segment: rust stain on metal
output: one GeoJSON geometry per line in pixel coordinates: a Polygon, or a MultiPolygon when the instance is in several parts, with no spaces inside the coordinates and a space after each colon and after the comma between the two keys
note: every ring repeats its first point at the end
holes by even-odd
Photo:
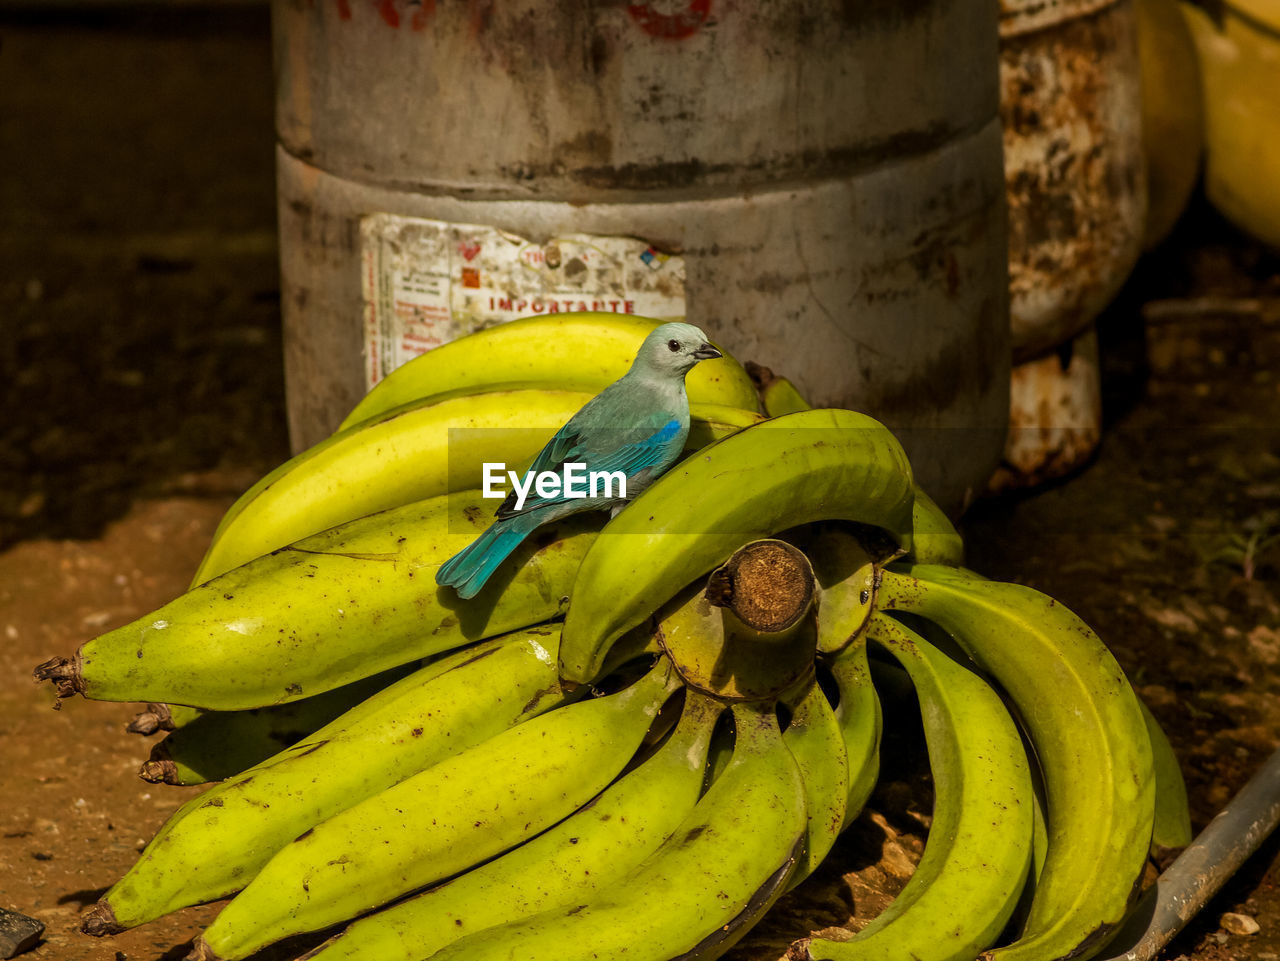
{"type": "Polygon", "coordinates": [[[1098,341],[1093,327],[1053,354],[1014,366],[1011,377],[1011,405],[1009,431],[1003,460],[989,484],[992,491],[1003,491],[1035,486],[1067,474],[1089,461],[1101,440],[1101,398],[1098,341]]]}
{"type": "Polygon", "coordinates": [[[1123,283],[1140,252],[1146,207],[1146,184],[1139,123],[1140,98],[1134,10],[1132,1],[1063,3],[1049,11],[1044,3],[1015,4],[1006,0],[1001,48],[1001,101],[1009,214],[1009,256],[1012,330],[1015,361],[1020,362],[1043,354],[1082,332],[1123,283]]]}

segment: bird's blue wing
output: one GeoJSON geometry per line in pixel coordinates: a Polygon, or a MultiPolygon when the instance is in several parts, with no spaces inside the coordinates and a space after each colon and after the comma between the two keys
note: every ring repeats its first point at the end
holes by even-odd
{"type": "MultiPolygon", "coordinates": [[[[586,472],[614,473],[621,472],[629,479],[644,471],[669,465],[683,445],[682,424],[675,418],[637,440],[625,443],[606,453],[585,450],[578,440],[563,445],[564,454],[558,462],[543,457],[555,442],[556,438],[540,453],[530,470],[549,470],[560,472],[566,463],[584,463],[586,472]],[[539,462],[545,462],[551,466],[539,467],[539,462]]],[[[531,491],[520,510],[516,512],[514,494],[510,495],[497,511],[498,518],[510,517],[553,504],[565,503],[566,497],[541,498],[531,491]]]]}
{"type": "Polygon", "coordinates": [[[560,428],[540,451],[528,469],[533,472],[556,471],[567,461],[575,461],[581,457],[582,448],[580,432],[572,420],[560,428]]]}

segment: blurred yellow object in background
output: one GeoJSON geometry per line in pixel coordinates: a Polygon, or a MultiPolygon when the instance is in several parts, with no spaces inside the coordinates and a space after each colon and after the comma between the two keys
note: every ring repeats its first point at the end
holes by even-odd
{"type": "Polygon", "coordinates": [[[1199,54],[1204,93],[1206,149],[1206,194],[1215,207],[1235,224],[1272,247],[1280,248],[1280,0],[1236,0],[1215,3],[1208,9],[1183,4],[1183,11],[1193,34],[1199,54]]]}
{"type": "Polygon", "coordinates": [[[1202,85],[1196,47],[1189,27],[1180,10],[1178,0],[1136,0],[1138,52],[1142,79],[1142,138],[1147,170],[1149,202],[1144,232],[1143,249],[1150,249],[1166,238],[1186,207],[1196,183],[1204,150],[1202,85]]]}

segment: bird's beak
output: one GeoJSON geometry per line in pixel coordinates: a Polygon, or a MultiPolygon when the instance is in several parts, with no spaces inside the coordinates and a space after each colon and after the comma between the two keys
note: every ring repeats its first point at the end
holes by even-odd
{"type": "Polygon", "coordinates": [[[692,355],[695,359],[700,360],[719,358],[723,356],[722,352],[708,343],[703,343],[698,349],[694,351],[692,355]]]}

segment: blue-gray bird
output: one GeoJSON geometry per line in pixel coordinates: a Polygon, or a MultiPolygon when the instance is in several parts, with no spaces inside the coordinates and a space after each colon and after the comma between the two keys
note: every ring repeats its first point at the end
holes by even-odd
{"type": "Polygon", "coordinates": [[[474,541],[440,567],[435,578],[438,584],[453,586],[461,598],[473,598],[504,559],[537,527],[577,512],[610,508],[615,512],[673,465],[682,452],[689,429],[689,409],[684,376],[700,361],[723,356],[697,327],[682,323],[666,323],[655,328],[644,340],[629,371],[587,403],[558,431],[536,457],[524,478],[528,494],[520,505],[513,490],[497,509],[495,522],[474,541]],[[584,477],[592,472],[622,472],[626,477],[624,500],[615,488],[608,497],[601,485],[595,497],[539,497],[528,485],[529,473],[554,472],[561,475],[566,464],[584,464],[584,477]]]}

